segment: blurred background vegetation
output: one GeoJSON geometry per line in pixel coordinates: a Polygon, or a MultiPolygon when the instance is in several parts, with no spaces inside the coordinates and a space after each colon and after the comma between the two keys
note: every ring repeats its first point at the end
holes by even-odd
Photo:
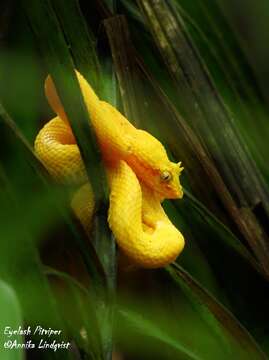
{"type": "MultiPolygon", "coordinates": [[[[89,1],[65,0],[2,0],[0,7],[0,125],[1,133],[0,176],[0,358],[5,359],[185,359],[265,359],[269,354],[269,238],[269,169],[268,165],[269,51],[267,36],[269,24],[269,6],[267,0],[191,0],[93,0],[89,1]],[[106,223],[107,204],[107,189],[95,140],[73,71],[74,66],[79,69],[100,96],[118,108],[136,125],[149,131],[164,143],[172,160],[181,161],[185,169],[182,178],[185,194],[181,201],[165,201],[165,211],[186,237],[186,248],[175,263],[164,269],[127,271],[123,258],[117,254],[114,239],[106,223]],[[72,216],[69,207],[71,189],[54,183],[34,154],[32,149],[36,133],[53,115],[44,95],[44,80],[48,73],[52,74],[71,123],[95,192],[97,207],[93,230],[87,235],[72,216]],[[4,348],[5,337],[3,333],[5,326],[16,328],[26,326],[62,329],[62,335],[55,340],[71,341],[72,346],[69,351],[8,350],[4,348]]],[[[38,336],[24,339],[39,342],[38,336]]]]}

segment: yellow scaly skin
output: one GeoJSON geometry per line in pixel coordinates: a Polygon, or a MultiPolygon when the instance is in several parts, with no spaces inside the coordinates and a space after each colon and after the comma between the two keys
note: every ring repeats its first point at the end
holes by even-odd
{"type": "MultiPolygon", "coordinates": [[[[160,142],[147,132],[137,129],[116,109],[109,104],[99,99],[90,86],[80,73],[76,71],[81,90],[96,133],[106,169],[110,187],[109,225],[116,238],[119,247],[134,264],[146,268],[155,268],[162,267],[175,260],[184,247],[184,238],[178,229],[170,222],[161,205],[161,201],[166,198],[181,198],[183,194],[179,179],[182,168],[168,159],[166,151],[160,142]]],[[[44,126],[36,137],[35,144],[35,151],[48,170],[57,180],[83,184],[74,196],[71,205],[76,215],[80,220],[85,229],[89,231],[94,207],[94,197],[86,175],[82,160],[66,115],[51,78],[48,77],[45,84],[45,92],[51,106],[58,115],[44,126]]]]}

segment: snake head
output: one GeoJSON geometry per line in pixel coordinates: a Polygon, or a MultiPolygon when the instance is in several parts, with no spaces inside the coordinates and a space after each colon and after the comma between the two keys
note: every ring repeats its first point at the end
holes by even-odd
{"type": "Polygon", "coordinates": [[[136,130],[133,139],[131,147],[131,154],[127,161],[127,162],[133,169],[139,179],[160,196],[160,198],[182,198],[183,194],[182,187],[179,180],[179,177],[183,169],[180,163],[175,163],[170,161],[163,145],[154,137],[150,134],[142,130],[136,130]]]}
{"type": "Polygon", "coordinates": [[[172,199],[175,198],[182,198],[183,194],[182,187],[180,183],[179,177],[183,169],[180,162],[178,163],[174,163],[169,161],[166,165],[161,167],[158,171],[157,177],[155,175],[156,191],[163,197],[172,199]]]}
{"type": "Polygon", "coordinates": [[[153,163],[151,167],[148,161],[146,164],[136,160],[131,163],[132,168],[134,169],[137,176],[143,183],[159,195],[160,199],[174,199],[183,197],[183,191],[182,187],[180,183],[179,177],[184,167],[181,167],[181,163],[174,163],[168,160],[167,157],[167,161],[160,163],[156,166],[157,165],[153,163]]]}

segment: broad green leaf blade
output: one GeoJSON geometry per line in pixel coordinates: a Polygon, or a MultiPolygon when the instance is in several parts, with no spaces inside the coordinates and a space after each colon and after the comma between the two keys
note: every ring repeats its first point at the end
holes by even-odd
{"type": "Polygon", "coordinates": [[[18,344],[22,344],[24,340],[21,335],[15,335],[9,336],[7,331],[13,330],[17,330],[19,326],[23,327],[22,313],[19,301],[13,289],[4,282],[0,280],[0,307],[1,311],[0,322],[0,354],[1,360],[20,360],[24,359],[23,353],[22,349],[18,347],[8,348],[9,343],[12,343],[13,341],[18,344]]]}

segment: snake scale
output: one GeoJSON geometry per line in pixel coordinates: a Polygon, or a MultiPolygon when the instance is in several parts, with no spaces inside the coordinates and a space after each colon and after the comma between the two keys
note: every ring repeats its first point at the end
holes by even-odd
{"type": "MultiPolygon", "coordinates": [[[[101,151],[110,189],[108,221],[110,227],[122,252],[137,266],[145,268],[155,268],[162,267],[175,260],[184,247],[184,239],[181,233],[171,222],[161,206],[161,202],[165,199],[182,198],[183,192],[179,180],[179,176],[182,170],[180,163],[175,163],[170,161],[162,144],[154,137],[147,132],[136,128],[116,109],[108,103],[100,100],[92,88],[81,74],[76,70],[78,82],[94,128],[101,151]]],[[[79,187],[72,199],[71,206],[75,214],[86,230],[90,229],[94,206],[94,195],[90,186],[79,150],[64,110],[51,77],[49,75],[45,82],[45,92],[50,105],[57,115],[44,126],[37,135],[35,142],[35,152],[52,176],[58,181],[78,183],[79,187]]]]}

